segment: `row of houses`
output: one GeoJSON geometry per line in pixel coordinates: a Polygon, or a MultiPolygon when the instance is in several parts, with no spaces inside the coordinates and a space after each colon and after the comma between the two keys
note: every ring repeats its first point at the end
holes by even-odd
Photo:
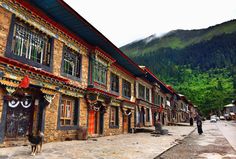
{"type": "Polygon", "coordinates": [[[35,134],[40,131],[44,132],[44,142],[61,141],[68,139],[75,139],[85,131],[90,137],[105,135],[112,135],[124,133],[128,133],[138,127],[143,127],[152,126],[159,122],[165,125],[178,122],[186,121],[195,114],[194,107],[185,96],[178,94],[172,87],[167,85],[157,78],[149,69],[144,66],[139,66],[130,59],[95,28],[69,6],[62,0],[50,0],[46,1],[38,0],[1,0],[0,3],[0,144],[7,145],[12,141],[15,143],[25,140],[26,133],[31,132],[35,134]]]}

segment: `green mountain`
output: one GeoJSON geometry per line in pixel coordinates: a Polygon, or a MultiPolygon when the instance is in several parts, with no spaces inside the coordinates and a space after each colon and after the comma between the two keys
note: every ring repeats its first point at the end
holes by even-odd
{"type": "Polygon", "coordinates": [[[216,113],[225,105],[231,102],[231,100],[236,98],[236,24],[236,20],[233,20],[204,29],[194,30],[175,30],[168,33],[161,37],[156,37],[153,35],[144,39],[136,41],[122,47],[120,49],[138,64],[147,66],[158,77],[166,83],[172,85],[176,91],[187,96],[194,104],[198,105],[203,114],[216,113]]]}

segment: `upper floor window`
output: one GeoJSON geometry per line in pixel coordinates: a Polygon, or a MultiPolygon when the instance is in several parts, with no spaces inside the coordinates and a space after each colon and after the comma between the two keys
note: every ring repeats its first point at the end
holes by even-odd
{"type": "Polygon", "coordinates": [[[162,96],[158,95],[158,100],[157,101],[160,106],[161,103],[161,97],[162,96]]]}
{"type": "Polygon", "coordinates": [[[63,73],[67,75],[80,78],[81,74],[80,76],[81,64],[81,55],[78,53],[74,51],[73,51],[67,47],[64,47],[63,62],[63,73]]]}
{"type": "Polygon", "coordinates": [[[131,96],[131,83],[123,79],[122,81],[122,85],[123,91],[122,92],[124,93],[122,93],[124,97],[126,97],[130,98],[131,96]]]}
{"type": "Polygon", "coordinates": [[[119,91],[119,76],[115,75],[116,74],[111,73],[111,90],[118,93],[119,91]]]}
{"type": "Polygon", "coordinates": [[[101,62],[99,61],[94,61],[93,66],[93,70],[94,80],[99,83],[102,84],[106,85],[107,71],[107,66],[101,62]]]}
{"type": "Polygon", "coordinates": [[[11,52],[15,55],[22,58],[47,66],[50,66],[51,46],[50,39],[44,34],[37,30],[32,28],[25,24],[21,23],[17,21],[14,25],[13,36],[11,47],[11,52]]]}
{"type": "Polygon", "coordinates": [[[164,99],[165,98],[161,97],[161,104],[164,104],[164,99]]]}
{"type": "Polygon", "coordinates": [[[140,83],[138,87],[139,89],[138,93],[139,97],[140,98],[144,99],[145,97],[145,87],[142,85],[140,83]]]}
{"type": "Polygon", "coordinates": [[[66,97],[62,97],[60,109],[60,125],[63,126],[72,126],[77,125],[78,115],[78,107],[76,103],[76,100],[73,98],[66,97]]]}
{"type": "Polygon", "coordinates": [[[158,94],[156,93],[154,93],[154,104],[157,104],[155,105],[159,104],[158,99],[158,94]]]}
{"type": "Polygon", "coordinates": [[[146,101],[150,101],[150,92],[149,88],[146,88],[146,101]]]}

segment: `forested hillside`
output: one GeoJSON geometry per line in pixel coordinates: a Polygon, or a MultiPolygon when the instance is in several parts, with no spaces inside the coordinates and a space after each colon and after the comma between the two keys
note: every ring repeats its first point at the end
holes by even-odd
{"type": "Polygon", "coordinates": [[[195,104],[198,105],[202,112],[206,114],[213,111],[217,112],[224,105],[230,103],[232,99],[236,98],[236,25],[236,21],[234,20],[205,29],[199,30],[187,31],[181,30],[173,31],[160,38],[149,37],[146,39],[129,44],[121,48],[122,50],[136,62],[141,65],[145,65],[162,80],[166,83],[172,85],[179,93],[184,94],[195,104]]]}

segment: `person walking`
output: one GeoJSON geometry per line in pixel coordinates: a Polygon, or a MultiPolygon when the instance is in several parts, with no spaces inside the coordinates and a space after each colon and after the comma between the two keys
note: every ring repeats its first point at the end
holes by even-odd
{"type": "Polygon", "coordinates": [[[193,126],[193,119],[194,118],[190,117],[190,126],[193,126]]]}
{"type": "Polygon", "coordinates": [[[200,116],[197,116],[196,123],[197,121],[197,125],[198,133],[200,136],[203,132],[202,127],[202,121],[200,116]]]}

